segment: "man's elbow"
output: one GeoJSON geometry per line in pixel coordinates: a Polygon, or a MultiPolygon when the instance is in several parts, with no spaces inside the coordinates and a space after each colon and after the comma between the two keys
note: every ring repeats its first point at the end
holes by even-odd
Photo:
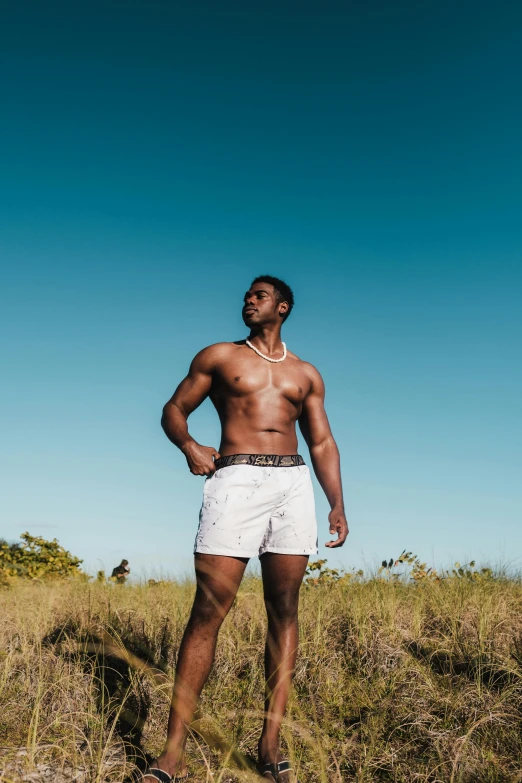
{"type": "Polygon", "coordinates": [[[169,400],[164,406],[162,411],[161,422],[161,426],[165,431],[176,418],[176,414],[181,414],[185,419],[187,418],[183,410],[176,403],[169,400]]]}
{"type": "Polygon", "coordinates": [[[336,449],[337,447],[333,436],[330,434],[320,439],[311,443],[309,448],[311,453],[318,456],[332,449],[336,449]]]}
{"type": "Polygon", "coordinates": [[[161,426],[165,432],[172,414],[173,403],[169,401],[163,406],[161,418],[161,426]]]}

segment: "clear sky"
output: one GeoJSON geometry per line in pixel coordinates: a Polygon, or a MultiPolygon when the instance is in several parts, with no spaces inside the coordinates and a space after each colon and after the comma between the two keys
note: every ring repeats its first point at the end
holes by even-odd
{"type": "MultiPolygon", "coordinates": [[[[434,564],[469,558],[520,565],[522,492],[521,477],[522,109],[520,100],[522,5],[516,2],[361,2],[153,2],[17,3],[3,13],[1,39],[0,316],[1,383],[0,392],[1,535],[14,540],[25,530],[57,539],[95,570],[127,556],[135,572],[178,573],[190,567],[203,481],[190,475],[183,457],[165,438],[159,426],[161,409],[201,346],[247,336],[240,315],[242,296],[254,275],[271,272],[293,286],[297,304],[283,332],[290,349],[318,366],[327,384],[327,409],[340,450],[351,536],[343,551],[319,550],[334,565],[372,564],[409,548],[434,564]]],[[[218,420],[208,400],[190,419],[193,435],[207,445],[219,445],[218,420]]],[[[328,539],[326,501],[317,491],[321,544],[328,539]]]]}

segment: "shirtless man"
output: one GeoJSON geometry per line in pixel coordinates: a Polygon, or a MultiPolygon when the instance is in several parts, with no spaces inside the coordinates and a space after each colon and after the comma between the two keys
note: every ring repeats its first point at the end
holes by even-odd
{"type": "Polygon", "coordinates": [[[331,548],[342,546],[348,533],[342,494],[339,455],[324,409],[324,385],[318,370],[289,351],[281,340],[281,327],[293,308],[293,291],[278,278],[263,276],[256,278],[244,298],[243,321],[250,330],[249,339],[233,343],[216,343],[196,355],[188,373],[164,408],[162,426],[168,438],[184,453],[192,475],[206,476],[199,526],[195,542],[196,596],[179,651],[166,748],[142,780],[166,782],[186,776],[184,747],[197,702],[212,666],[219,629],[234,600],[249,558],[259,555],[269,627],[265,652],[266,686],[265,719],[258,747],[260,771],[269,782],[290,783],[290,766],[279,753],[279,734],[286,707],[298,648],[298,598],[309,555],[317,553],[317,529],[310,472],[297,452],[296,420],[308,446],[313,468],[330,504],[329,529],[337,538],[325,544],[331,548]],[[221,420],[222,434],[219,450],[198,444],[188,433],[187,418],[209,395],[221,420]]]}

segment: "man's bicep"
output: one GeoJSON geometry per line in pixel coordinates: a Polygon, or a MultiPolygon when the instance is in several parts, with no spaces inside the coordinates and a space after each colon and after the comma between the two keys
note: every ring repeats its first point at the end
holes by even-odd
{"type": "Polygon", "coordinates": [[[316,371],[311,391],[304,400],[302,412],[298,422],[302,433],[309,447],[319,444],[331,436],[331,432],[324,405],[324,385],[320,376],[316,371]]]}
{"type": "Polygon", "coordinates": [[[328,420],[324,406],[324,400],[320,398],[310,398],[303,407],[303,411],[299,420],[299,425],[302,433],[309,447],[319,444],[331,436],[331,432],[328,420]]]}
{"type": "Polygon", "coordinates": [[[204,400],[208,395],[210,391],[212,383],[212,369],[211,364],[198,354],[192,362],[188,375],[181,381],[167,405],[171,404],[176,406],[187,416],[196,409],[204,400]]]}

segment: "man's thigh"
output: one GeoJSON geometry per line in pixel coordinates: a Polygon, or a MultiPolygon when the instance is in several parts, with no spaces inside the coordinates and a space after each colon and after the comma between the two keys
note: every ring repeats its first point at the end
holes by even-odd
{"type": "Polygon", "coordinates": [[[233,557],[195,553],[195,564],[197,587],[195,605],[210,604],[224,617],[231,607],[236,595],[248,562],[248,558],[233,557]]]}
{"type": "Polygon", "coordinates": [[[308,563],[308,555],[292,555],[267,552],[260,557],[265,600],[276,600],[283,597],[293,597],[297,598],[308,563]]]}

